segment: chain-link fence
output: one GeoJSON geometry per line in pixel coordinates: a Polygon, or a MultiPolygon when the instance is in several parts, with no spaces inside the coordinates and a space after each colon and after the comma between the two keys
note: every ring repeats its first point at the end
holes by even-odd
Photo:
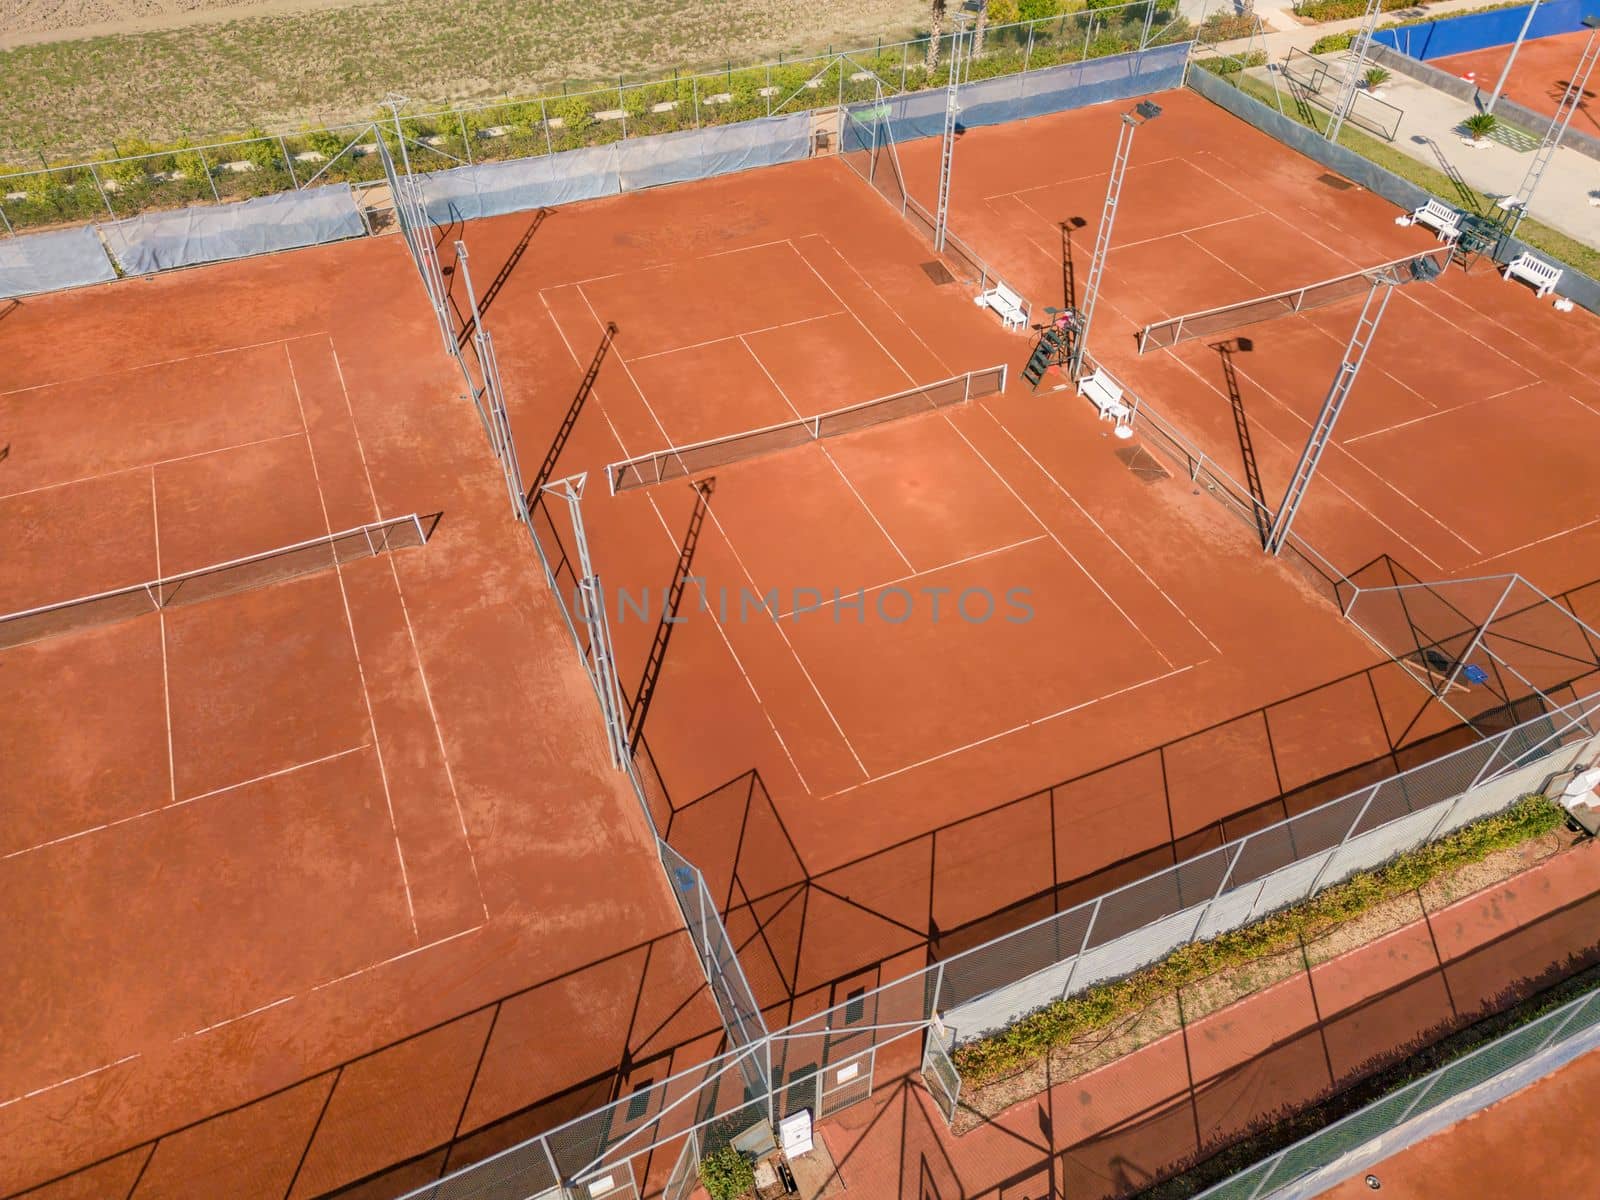
{"type": "Polygon", "coordinates": [[[1004,389],[1007,372],[1004,365],[996,365],[809,417],[796,419],[763,428],[655,452],[609,465],[606,470],[612,493],[691,475],[706,470],[940,409],[998,393],[1004,389]]]}
{"type": "Polygon", "coordinates": [[[0,650],[11,647],[169,608],[203,601],[275,583],[345,563],[425,543],[428,537],[421,519],[415,514],[386,520],[245,557],[133,585],[0,616],[0,650]]]}
{"type": "MultiPolygon", "coordinates": [[[[1265,1200],[1269,1197],[1312,1197],[1419,1139],[1482,1109],[1600,1045],[1600,992],[1598,988],[1504,1035],[1200,1193],[1200,1200],[1265,1200]],[[1406,1136],[1392,1136],[1410,1121],[1406,1136]]],[[[1576,1134],[1586,1113],[1574,1113],[1576,1134]]]]}

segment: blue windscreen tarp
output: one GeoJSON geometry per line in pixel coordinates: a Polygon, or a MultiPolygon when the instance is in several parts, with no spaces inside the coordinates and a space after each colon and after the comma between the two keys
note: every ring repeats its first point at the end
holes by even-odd
{"type": "Polygon", "coordinates": [[[0,236],[0,299],[113,280],[116,273],[93,226],[75,228],[14,236],[0,236]]]}
{"type": "MultiPolygon", "coordinates": [[[[1423,61],[1515,42],[1532,5],[1524,5],[1446,18],[1377,32],[1373,39],[1411,57],[1423,61]]],[[[1600,16],[1600,0],[1551,0],[1540,5],[1527,32],[1530,39],[1577,31],[1584,28],[1581,21],[1588,16],[1600,16]]]]}

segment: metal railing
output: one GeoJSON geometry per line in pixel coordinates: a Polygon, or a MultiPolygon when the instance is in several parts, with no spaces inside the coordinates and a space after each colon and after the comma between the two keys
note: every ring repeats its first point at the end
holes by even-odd
{"type": "Polygon", "coordinates": [[[421,519],[415,514],[385,520],[263,552],[137,584],[0,616],[0,650],[83,629],[251,589],[404,547],[425,545],[427,538],[421,519]]]}

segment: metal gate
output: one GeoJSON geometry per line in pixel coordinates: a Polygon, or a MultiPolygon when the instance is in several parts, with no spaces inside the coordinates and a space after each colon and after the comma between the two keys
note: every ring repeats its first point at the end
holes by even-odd
{"type": "Polygon", "coordinates": [[[686,1139],[681,1153],[665,1185],[661,1200],[687,1200],[699,1183],[699,1155],[698,1134],[692,1131],[686,1139]]]}
{"type": "Polygon", "coordinates": [[[960,1076],[949,1056],[949,1050],[954,1046],[954,1031],[946,1031],[937,1020],[927,1031],[921,1075],[924,1083],[947,1122],[953,1122],[960,1094],[960,1076]]]}
{"type": "Polygon", "coordinates": [[[575,1183],[570,1190],[576,1200],[641,1200],[630,1162],[625,1160],[615,1165],[605,1168],[575,1183]]]}
{"type": "Polygon", "coordinates": [[[817,1094],[814,1110],[815,1119],[819,1121],[850,1105],[869,1098],[872,1093],[875,1046],[844,1060],[829,1065],[816,1074],[817,1094]]]}

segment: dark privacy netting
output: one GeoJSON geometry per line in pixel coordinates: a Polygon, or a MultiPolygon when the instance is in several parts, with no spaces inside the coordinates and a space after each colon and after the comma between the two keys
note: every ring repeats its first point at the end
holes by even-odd
{"type": "MultiPolygon", "coordinates": [[[[1000,124],[1104,102],[1130,98],[1181,86],[1189,43],[1180,43],[961,85],[959,123],[963,129],[1000,124]]],[[[942,135],[946,97],[943,90],[914,93],[848,107],[844,151],[864,148],[849,143],[851,129],[860,124],[862,112],[887,117],[888,132],[896,142],[942,135]]]]}
{"type": "Polygon", "coordinates": [[[0,299],[108,281],[117,277],[93,226],[76,228],[0,239],[0,299]]]}

